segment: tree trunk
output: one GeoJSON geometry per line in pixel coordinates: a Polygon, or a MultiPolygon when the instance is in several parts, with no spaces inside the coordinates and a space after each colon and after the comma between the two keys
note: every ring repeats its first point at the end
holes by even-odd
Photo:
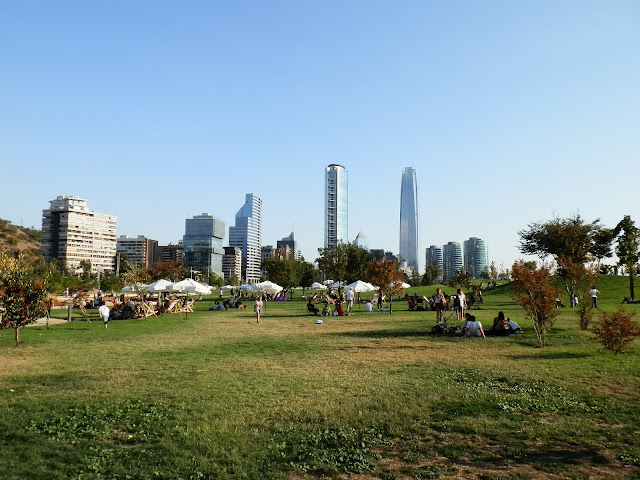
{"type": "Polygon", "coordinates": [[[15,327],[15,334],[16,348],[19,344],[19,327],[15,327]]]}
{"type": "Polygon", "coordinates": [[[72,317],[71,313],[72,309],[71,305],[68,305],[67,310],[67,321],[69,322],[73,321],[72,320],[71,316],[72,317]]]}
{"type": "Polygon", "coordinates": [[[630,296],[631,300],[634,300],[634,276],[635,275],[631,274],[629,276],[630,286],[629,284],[630,290],[630,296]]]}

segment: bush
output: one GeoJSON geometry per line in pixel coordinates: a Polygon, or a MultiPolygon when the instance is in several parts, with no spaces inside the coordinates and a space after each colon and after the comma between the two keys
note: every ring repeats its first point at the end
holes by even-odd
{"type": "Polygon", "coordinates": [[[617,311],[612,313],[603,312],[600,317],[600,321],[598,326],[594,328],[594,332],[598,339],[603,345],[605,349],[613,351],[616,355],[626,350],[633,340],[640,335],[640,328],[637,323],[631,319],[635,314],[635,312],[625,312],[623,307],[620,304],[617,311]]]}

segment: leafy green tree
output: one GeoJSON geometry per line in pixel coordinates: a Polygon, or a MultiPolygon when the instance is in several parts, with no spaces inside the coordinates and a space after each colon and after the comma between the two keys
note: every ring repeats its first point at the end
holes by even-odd
{"type": "Polygon", "coordinates": [[[303,286],[303,295],[306,288],[310,288],[313,283],[319,279],[319,272],[311,263],[301,260],[299,264],[299,286],[303,286]]]}
{"type": "Polygon", "coordinates": [[[159,280],[161,279],[170,280],[174,282],[180,281],[184,276],[183,262],[169,261],[165,262],[157,261],[148,269],[148,273],[153,281],[159,280]]]}
{"type": "Polygon", "coordinates": [[[100,282],[99,289],[104,292],[110,292],[108,291],[116,292],[121,290],[125,285],[123,277],[114,275],[113,273],[106,273],[101,276],[100,282]]]}
{"type": "Polygon", "coordinates": [[[328,248],[318,249],[319,257],[316,261],[320,270],[327,277],[337,281],[343,281],[347,283],[351,283],[357,280],[365,280],[366,278],[368,269],[373,259],[371,253],[364,249],[355,245],[340,242],[335,248],[330,249],[328,248]]]}
{"type": "Polygon", "coordinates": [[[531,319],[539,348],[544,347],[547,333],[554,323],[557,315],[556,302],[559,292],[553,277],[547,268],[543,264],[538,268],[530,262],[515,262],[512,268],[512,285],[515,293],[515,297],[519,304],[524,308],[527,316],[531,319]]]}
{"type": "Polygon", "coordinates": [[[235,286],[240,285],[240,281],[238,277],[234,275],[233,275],[228,278],[228,284],[232,286],[235,286]]]}
{"type": "Polygon", "coordinates": [[[425,268],[425,272],[422,277],[422,284],[426,286],[432,285],[436,283],[441,276],[442,271],[435,262],[425,268]]]}
{"type": "Polygon", "coordinates": [[[209,272],[208,277],[208,285],[212,287],[222,287],[224,284],[224,279],[220,276],[218,275],[214,272],[209,272]]]}
{"type": "Polygon", "coordinates": [[[555,218],[550,221],[530,224],[527,230],[520,231],[520,244],[519,248],[522,253],[537,256],[544,262],[547,257],[552,256],[558,268],[558,275],[564,280],[566,289],[570,299],[574,298],[578,284],[587,273],[588,268],[587,264],[595,259],[596,253],[601,255],[604,248],[605,229],[600,225],[599,219],[587,224],[579,214],[565,219],[555,218]]]}
{"type": "Polygon", "coordinates": [[[21,258],[10,258],[4,254],[0,254],[0,305],[2,312],[0,323],[0,328],[14,328],[16,346],[19,346],[19,330],[28,324],[32,323],[45,314],[47,307],[47,281],[37,280],[32,270],[22,262],[21,258]]]}
{"type": "Polygon", "coordinates": [[[277,257],[272,257],[268,258],[263,262],[262,266],[267,273],[267,278],[271,281],[281,286],[287,290],[298,285],[299,279],[299,269],[298,262],[292,255],[289,258],[281,259],[277,257]]]}
{"type": "Polygon", "coordinates": [[[617,266],[624,266],[629,279],[630,298],[634,300],[634,277],[638,275],[638,264],[640,260],[640,230],[635,226],[635,222],[627,214],[618,224],[614,230],[619,235],[615,250],[619,260],[617,266]]]}

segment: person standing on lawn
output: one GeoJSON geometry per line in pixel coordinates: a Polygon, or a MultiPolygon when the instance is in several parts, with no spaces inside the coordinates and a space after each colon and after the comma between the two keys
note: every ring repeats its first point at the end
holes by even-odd
{"type": "Polygon", "coordinates": [[[107,329],[108,327],[108,323],[110,314],[110,310],[104,303],[99,307],[98,312],[103,321],[104,325],[104,328],[107,329]]]}
{"type": "Polygon", "coordinates": [[[260,317],[263,306],[262,297],[258,296],[255,302],[254,307],[254,311],[256,314],[257,324],[261,323],[260,322],[260,317]]]}

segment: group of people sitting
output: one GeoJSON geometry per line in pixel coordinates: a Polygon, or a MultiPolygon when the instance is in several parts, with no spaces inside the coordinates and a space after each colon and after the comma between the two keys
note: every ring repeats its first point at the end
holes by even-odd
{"type": "Polygon", "coordinates": [[[340,301],[333,301],[327,300],[323,302],[323,307],[321,312],[313,302],[313,298],[309,296],[308,300],[307,307],[308,312],[315,315],[328,316],[348,316],[353,315],[351,312],[345,313],[340,301]]]}
{"type": "Polygon", "coordinates": [[[493,324],[491,328],[485,332],[481,322],[477,320],[475,316],[467,312],[464,315],[465,319],[465,323],[461,333],[464,336],[475,337],[498,336],[507,336],[516,334],[521,329],[517,323],[507,318],[501,310],[493,321],[493,324]]]}
{"type": "Polygon", "coordinates": [[[217,299],[209,310],[210,311],[225,311],[231,308],[235,308],[239,309],[246,308],[242,301],[242,299],[247,297],[241,296],[240,294],[236,296],[231,295],[221,303],[217,299]]]}

